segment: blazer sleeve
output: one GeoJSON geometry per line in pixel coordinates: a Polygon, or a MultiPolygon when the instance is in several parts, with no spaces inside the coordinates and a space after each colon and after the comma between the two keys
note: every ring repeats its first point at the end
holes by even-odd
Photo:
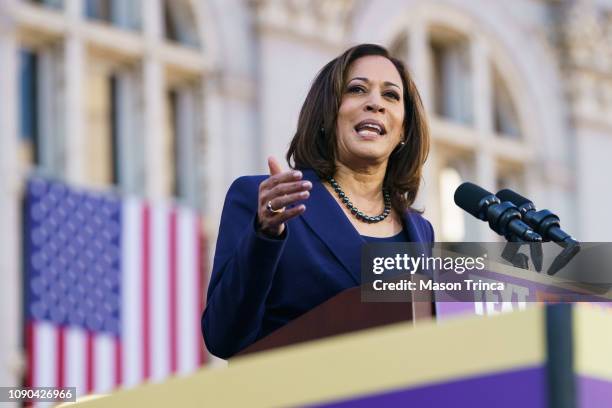
{"type": "Polygon", "coordinates": [[[202,317],[201,325],[205,343],[209,351],[216,356],[227,359],[257,339],[265,309],[265,304],[289,231],[288,225],[282,239],[270,239],[256,232],[256,224],[258,187],[263,177],[241,177],[232,184],[227,194],[222,213],[210,282],[207,295],[207,304],[202,317]]]}

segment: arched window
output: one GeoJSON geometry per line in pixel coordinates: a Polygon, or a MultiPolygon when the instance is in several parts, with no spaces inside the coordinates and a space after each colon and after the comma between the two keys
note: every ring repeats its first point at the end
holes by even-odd
{"type": "Polygon", "coordinates": [[[431,32],[430,41],[430,49],[432,64],[434,107],[436,115],[451,121],[463,124],[473,124],[472,83],[472,72],[469,49],[469,42],[465,36],[453,31],[436,28],[431,32]]]}
{"type": "Polygon", "coordinates": [[[412,17],[389,42],[391,52],[405,60],[411,69],[424,100],[432,131],[432,151],[426,174],[424,194],[427,194],[427,209],[441,240],[496,240],[485,224],[474,221],[453,203],[454,189],[463,181],[472,181],[493,192],[500,188],[509,187],[521,190],[524,186],[525,174],[529,165],[529,148],[514,96],[503,73],[512,72],[512,68],[495,59],[498,55],[499,47],[487,33],[481,32],[479,26],[462,21],[455,12],[438,17],[436,13],[425,14],[421,17],[412,17]]]}
{"type": "Polygon", "coordinates": [[[505,80],[503,78],[494,65],[493,67],[493,89],[494,123],[495,133],[503,137],[516,138],[521,138],[520,124],[518,120],[518,115],[513,101],[505,80]]]}
{"type": "Polygon", "coordinates": [[[198,181],[196,169],[196,163],[199,150],[196,137],[199,133],[200,122],[197,117],[197,112],[201,110],[201,96],[197,86],[190,83],[177,84],[169,88],[166,93],[166,117],[165,136],[168,154],[167,161],[169,165],[168,171],[170,175],[169,182],[169,189],[175,197],[179,197],[184,201],[191,204],[195,204],[198,190],[198,181]]]}
{"type": "Polygon", "coordinates": [[[193,9],[187,0],[164,0],[164,20],[165,36],[168,40],[180,43],[187,46],[198,48],[200,44],[197,27],[196,20],[193,9]]]}
{"type": "Polygon", "coordinates": [[[19,52],[18,65],[18,95],[19,101],[17,110],[20,140],[20,160],[22,168],[26,169],[35,167],[46,174],[52,176],[59,176],[63,174],[64,166],[62,147],[62,124],[60,119],[62,94],[57,92],[62,80],[60,73],[61,65],[61,51],[56,43],[51,42],[42,44],[30,41],[24,41],[19,52]]]}
{"type": "Polygon", "coordinates": [[[20,148],[20,162],[27,165],[38,165],[40,162],[38,149],[39,147],[39,128],[38,99],[38,55],[30,49],[21,49],[19,59],[19,126],[20,148]]]}
{"type": "Polygon", "coordinates": [[[88,176],[91,183],[97,185],[105,185],[116,184],[120,181],[117,169],[118,165],[117,144],[119,133],[117,120],[120,113],[117,109],[117,80],[114,74],[112,65],[104,64],[99,59],[87,64],[86,75],[86,121],[89,140],[85,154],[88,165],[88,176]]]}
{"type": "Polygon", "coordinates": [[[81,0],[70,5],[82,5],[82,9],[68,6],[64,0],[16,2],[16,8],[25,8],[24,13],[17,12],[16,26],[24,25],[19,67],[20,95],[21,155],[25,166],[35,166],[58,178],[93,186],[114,186],[126,193],[157,197],[173,197],[197,207],[203,206],[197,186],[202,184],[202,173],[195,155],[202,151],[204,95],[202,89],[210,59],[204,52],[199,35],[202,22],[193,2],[185,0],[81,0]],[[51,13],[67,17],[48,24],[44,18],[36,19],[38,26],[28,21],[20,22],[20,15],[51,13]],[[79,30],[68,29],[76,20],[79,30]],[[58,29],[57,24],[64,24],[63,29],[58,29]]]}
{"type": "Polygon", "coordinates": [[[141,30],[141,0],[85,0],[84,5],[84,11],[85,15],[88,19],[102,21],[116,26],[121,28],[137,30],[141,30]]]}

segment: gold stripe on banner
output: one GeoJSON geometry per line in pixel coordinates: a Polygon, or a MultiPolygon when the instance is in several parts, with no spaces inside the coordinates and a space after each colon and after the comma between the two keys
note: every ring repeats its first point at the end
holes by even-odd
{"type": "Polygon", "coordinates": [[[186,378],[175,378],[160,384],[150,384],[126,391],[120,391],[108,397],[76,404],[80,407],[179,407],[247,406],[251,407],[292,406],[318,403],[460,379],[521,368],[538,366],[545,364],[545,316],[543,307],[531,307],[526,310],[487,318],[475,317],[458,318],[439,323],[433,322],[422,323],[415,327],[407,322],[236,358],[227,368],[206,369],[186,378]]]}
{"type": "Polygon", "coordinates": [[[612,381],[612,304],[604,303],[577,304],[573,309],[574,356],[575,371],[577,375],[581,375],[603,380],[612,381]]]}

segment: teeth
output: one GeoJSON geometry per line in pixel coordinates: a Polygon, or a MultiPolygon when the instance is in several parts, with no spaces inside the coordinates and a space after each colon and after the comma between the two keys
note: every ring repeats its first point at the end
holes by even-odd
{"type": "Polygon", "coordinates": [[[379,132],[374,131],[362,128],[358,132],[359,135],[364,136],[378,136],[379,134],[379,132]]]}
{"type": "Polygon", "coordinates": [[[363,130],[367,130],[372,132],[376,132],[378,134],[382,134],[382,129],[380,126],[372,124],[364,124],[364,125],[359,127],[359,131],[363,130]]]}

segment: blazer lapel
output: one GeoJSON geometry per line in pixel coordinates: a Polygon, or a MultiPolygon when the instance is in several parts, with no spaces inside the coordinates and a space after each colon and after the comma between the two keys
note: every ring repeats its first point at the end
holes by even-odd
{"type": "Polygon", "coordinates": [[[417,227],[417,223],[413,220],[414,214],[410,209],[405,211],[403,219],[404,228],[407,233],[410,242],[424,242],[425,238],[422,233],[417,227]]]}
{"type": "MultiPolygon", "coordinates": [[[[313,170],[306,168],[303,172],[303,179],[311,181],[313,186],[310,197],[305,204],[307,208],[302,217],[312,230],[325,244],[344,267],[356,284],[361,284],[361,251],[364,241],[350,222],[336,201],[324,187],[323,183],[313,170]]],[[[421,243],[425,242],[425,237],[418,227],[417,222],[412,218],[417,216],[409,210],[404,213],[403,220],[404,228],[407,233],[410,242],[421,243]]]]}
{"type": "Polygon", "coordinates": [[[404,214],[403,220],[404,228],[407,233],[410,243],[414,243],[416,244],[413,248],[415,249],[420,248],[415,252],[425,254],[430,256],[432,252],[432,245],[428,244],[427,238],[423,230],[419,227],[420,223],[416,219],[418,215],[411,210],[409,208],[404,214]]]}
{"type": "Polygon", "coordinates": [[[322,182],[312,169],[303,170],[304,179],[312,182],[312,188],[310,197],[305,203],[307,208],[302,217],[316,235],[321,239],[343,266],[357,285],[361,283],[360,272],[361,247],[364,242],[330,193],[324,187],[322,182]]]}

